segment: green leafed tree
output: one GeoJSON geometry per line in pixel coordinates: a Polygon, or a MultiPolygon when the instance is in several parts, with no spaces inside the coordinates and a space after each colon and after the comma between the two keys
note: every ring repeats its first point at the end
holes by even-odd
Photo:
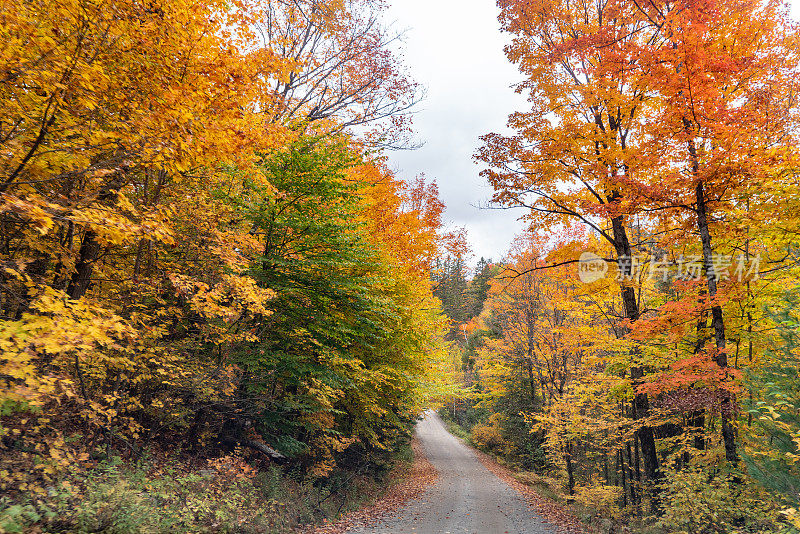
{"type": "Polygon", "coordinates": [[[765,355],[763,366],[756,371],[747,371],[744,385],[749,392],[743,402],[747,411],[749,427],[746,433],[747,445],[744,450],[744,459],[750,474],[766,488],[778,494],[796,507],[800,501],[800,392],[800,325],[796,314],[797,295],[787,294],[786,299],[775,314],[777,335],[765,355]]]}
{"type": "Polygon", "coordinates": [[[413,290],[383,261],[379,249],[368,238],[360,218],[359,185],[347,171],[362,161],[346,147],[330,140],[308,139],[264,158],[262,169],[274,193],[251,181],[234,200],[245,219],[249,219],[264,246],[262,256],[253,259],[252,276],[277,295],[270,303],[271,314],[254,322],[253,341],[240,349],[235,358],[244,375],[232,417],[224,434],[239,442],[250,431],[287,456],[301,458],[320,474],[333,467],[334,456],[355,444],[358,450],[382,451],[408,432],[413,416],[417,380],[425,371],[423,357],[427,340],[420,337],[426,323],[415,316],[413,290]]]}

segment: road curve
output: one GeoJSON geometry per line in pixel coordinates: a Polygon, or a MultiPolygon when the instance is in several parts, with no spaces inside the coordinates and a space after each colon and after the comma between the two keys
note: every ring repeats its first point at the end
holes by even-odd
{"type": "Polygon", "coordinates": [[[396,514],[371,527],[359,527],[347,532],[353,534],[554,534],[557,530],[543,521],[524,500],[520,495],[487,469],[477,458],[471,449],[449,433],[436,413],[429,411],[417,426],[417,433],[426,455],[438,472],[437,483],[426,490],[419,499],[411,501],[396,514]]]}

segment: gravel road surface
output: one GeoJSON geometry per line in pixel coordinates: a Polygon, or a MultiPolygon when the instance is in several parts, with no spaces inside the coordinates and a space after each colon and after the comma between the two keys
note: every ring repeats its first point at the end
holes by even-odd
{"type": "Polygon", "coordinates": [[[377,526],[356,528],[347,532],[354,534],[554,534],[557,530],[543,521],[524,500],[520,495],[487,469],[476,457],[472,450],[448,432],[438,415],[429,411],[417,426],[417,433],[427,457],[438,471],[437,483],[426,490],[419,499],[411,501],[396,514],[381,521],[377,526]]]}

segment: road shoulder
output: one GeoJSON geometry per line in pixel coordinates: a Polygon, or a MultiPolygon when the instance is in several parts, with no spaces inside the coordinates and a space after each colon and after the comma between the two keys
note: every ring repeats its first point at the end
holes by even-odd
{"type": "Polygon", "coordinates": [[[549,523],[557,527],[559,534],[586,534],[588,531],[583,523],[559,504],[538,494],[533,488],[517,480],[513,471],[502,465],[489,455],[466,444],[473,450],[481,463],[494,474],[512,488],[522,495],[531,507],[543,518],[549,523]]]}

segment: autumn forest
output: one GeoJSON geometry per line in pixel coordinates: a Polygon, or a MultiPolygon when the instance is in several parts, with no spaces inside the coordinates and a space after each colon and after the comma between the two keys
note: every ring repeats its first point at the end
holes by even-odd
{"type": "Polygon", "coordinates": [[[448,223],[435,179],[403,176],[388,163],[391,151],[414,149],[413,114],[426,92],[401,60],[383,0],[0,0],[0,445],[0,532],[305,532],[373,501],[410,472],[414,424],[426,409],[437,409],[455,435],[492,457],[589,532],[800,533],[800,99],[800,28],[777,0],[498,0],[499,22],[526,104],[509,116],[506,132],[485,132],[474,158],[495,209],[521,209],[525,228],[502,258],[479,258],[466,230],[448,223]]]}

